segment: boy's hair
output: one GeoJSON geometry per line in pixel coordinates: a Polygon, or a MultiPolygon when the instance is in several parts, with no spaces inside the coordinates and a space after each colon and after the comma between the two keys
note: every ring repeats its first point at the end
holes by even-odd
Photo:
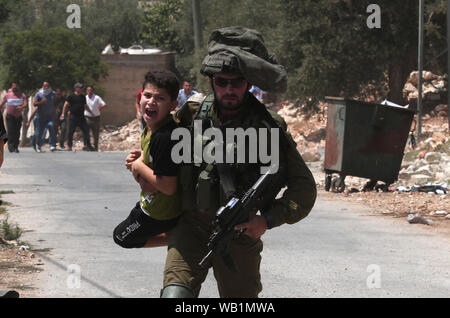
{"type": "Polygon", "coordinates": [[[167,92],[173,101],[177,99],[180,87],[180,83],[178,79],[175,74],[170,71],[166,70],[160,71],[150,71],[145,75],[145,79],[143,85],[143,91],[147,84],[152,84],[159,88],[164,88],[167,92]]]}

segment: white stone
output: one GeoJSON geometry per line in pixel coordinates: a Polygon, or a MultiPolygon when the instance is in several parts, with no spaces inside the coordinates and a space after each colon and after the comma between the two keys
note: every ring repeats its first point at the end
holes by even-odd
{"type": "Polygon", "coordinates": [[[411,182],[418,185],[422,185],[430,181],[431,179],[431,177],[426,175],[416,174],[418,175],[412,175],[411,178],[411,182]]]}
{"type": "Polygon", "coordinates": [[[428,163],[440,161],[442,158],[441,154],[437,152],[430,152],[426,154],[424,158],[428,163]]]}

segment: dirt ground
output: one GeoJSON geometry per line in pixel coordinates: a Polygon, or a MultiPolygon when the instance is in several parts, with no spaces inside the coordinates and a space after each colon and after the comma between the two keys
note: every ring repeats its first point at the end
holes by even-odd
{"type": "Polygon", "coordinates": [[[41,270],[40,266],[43,265],[42,261],[36,257],[33,251],[20,250],[18,246],[8,246],[0,243],[0,290],[16,290],[20,295],[20,297],[33,297],[35,288],[32,286],[36,276],[41,270]]]}

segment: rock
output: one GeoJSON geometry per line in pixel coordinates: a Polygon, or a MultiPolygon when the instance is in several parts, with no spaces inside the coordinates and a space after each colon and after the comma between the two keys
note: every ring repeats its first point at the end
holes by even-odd
{"type": "Polygon", "coordinates": [[[411,182],[413,182],[415,184],[420,185],[425,184],[431,180],[431,177],[426,175],[418,174],[416,175],[412,175],[411,178],[411,182]]]}
{"type": "Polygon", "coordinates": [[[442,158],[441,154],[437,152],[429,152],[425,154],[424,158],[427,162],[431,163],[435,162],[439,162],[442,158]]]}
{"type": "Polygon", "coordinates": [[[448,109],[448,105],[442,104],[439,105],[434,108],[434,109],[436,113],[440,112],[441,111],[447,111],[448,109]]]}
{"type": "Polygon", "coordinates": [[[319,161],[321,157],[319,153],[306,152],[301,155],[304,161],[308,162],[319,161]]]}
{"type": "Polygon", "coordinates": [[[434,223],[430,220],[426,219],[422,216],[419,214],[409,214],[406,219],[410,224],[420,224],[431,225],[434,223]]]}
{"type": "Polygon", "coordinates": [[[425,166],[423,166],[416,170],[415,173],[419,175],[421,174],[424,175],[431,177],[433,176],[433,172],[431,170],[429,165],[425,166]]]}
{"type": "Polygon", "coordinates": [[[428,152],[430,151],[427,150],[425,150],[421,152],[416,156],[418,157],[416,158],[423,159],[428,152]]]}

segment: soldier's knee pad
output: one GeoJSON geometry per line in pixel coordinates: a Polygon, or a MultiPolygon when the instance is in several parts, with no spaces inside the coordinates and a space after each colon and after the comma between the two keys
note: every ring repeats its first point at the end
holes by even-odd
{"type": "Polygon", "coordinates": [[[161,298],[194,298],[194,294],[192,290],[188,287],[184,285],[180,284],[172,284],[165,286],[161,291],[160,299],[161,298]]]}

